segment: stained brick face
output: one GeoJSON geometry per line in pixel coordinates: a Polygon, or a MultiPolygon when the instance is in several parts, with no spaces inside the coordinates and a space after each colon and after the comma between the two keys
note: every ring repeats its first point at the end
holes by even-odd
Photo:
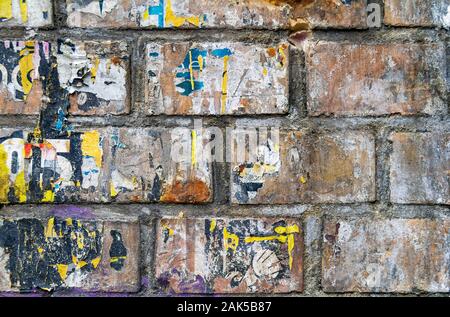
{"type": "Polygon", "coordinates": [[[436,133],[394,133],[391,137],[393,147],[393,151],[391,155],[391,170],[390,174],[391,188],[391,201],[396,203],[405,204],[450,204],[450,178],[449,174],[450,158],[450,133],[436,133]]]}
{"type": "Polygon", "coordinates": [[[164,218],[158,223],[157,232],[156,271],[157,283],[162,292],[169,294],[174,293],[186,294],[191,293],[285,293],[302,290],[303,258],[302,260],[303,245],[301,224],[293,219],[273,219],[269,218],[253,219],[218,219],[214,218],[182,219],[164,218]]]}
{"type": "Polygon", "coordinates": [[[319,42],[308,47],[306,56],[308,92],[308,110],[310,115],[314,116],[325,115],[348,116],[375,116],[391,114],[413,115],[418,114],[433,114],[446,110],[445,91],[445,49],[438,44],[346,44],[331,42],[319,42]]]}
{"type": "Polygon", "coordinates": [[[385,0],[385,24],[396,26],[442,26],[444,23],[444,18],[447,13],[448,15],[448,8],[450,4],[449,0],[385,0]]]}
{"type": "Polygon", "coordinates": [[[287,42],[270,45],[249,45],[242,43],[209,43],[148,44],[146,55],[147,61],[146,82],[146,102],[149,106],[149,113],[154,114],[184,115],[195,114],[213,115],[236,114],[258,114],[285,113],[288,109],[289,87],[289,46],[287,42]]]}
{"type": "Polygon", "coordinates": [[[30,291],[37,289],[56,290],[63,288],[76,288],[91,292],[136,292],[139,288],[139,227],[137,223],[90,220],[71,218],[64,219],[56,217],[52,217],[44,220],[33,218],[12,219],[2,218],[0,224],[0,291],[7,292],[30,291]]]}
{"type": "Polygon", "coordinates": [[[449,255],[450,251],[448,242],[450,222],[446,220],[433,219],[399,219],[383,220],[365,219],[363,220],[330,220],[325,223],[323,238],[322,284],[326,292],[393,292],[406,293],[416,290],[428,292],[446,292],[450,291],[449,274],[449,255]]]}
{"type": "MultiPolygon", "coordinates": [[[[276,203],[282,204],[299,202],[306,203],[314,202],[323,203],[341,202],[342,203],[371,201],[375,199],[375,174],[374,137],[368,133],[353,131],[343,133],[316,135],[309,134],[305,131],[282,131],[279,142],[270,141],[260,145],[260,155],[256,157],[254,161],[243,163],[233,163],[231,180],[232,184],[231,197],[234,204],[253,204],[276,203]]],[[[243,142],[241,138],[237,133],[234,140],[239,144],[243,142]]],[[[236,153],[240,152],[238,147],[236,153]]]]}
{"type": "Polygon", "coordinates": [[[72,0],[67,0],[67,9],[68,15],[67,24],[72,27],[85,27],[140,28],[238,28],[267,28],[271,29],[286,28],[290,17],[291,7],[286,5],[275,5],[267,1],[244,0],[227,4],[225,11],[223,1],[215,0],[206,2],[193,0],[163,0],[151,1],[143,0],[131,1],[127,0],[105,1],[103,7],[95,0],[81,2],[72,0]]]}

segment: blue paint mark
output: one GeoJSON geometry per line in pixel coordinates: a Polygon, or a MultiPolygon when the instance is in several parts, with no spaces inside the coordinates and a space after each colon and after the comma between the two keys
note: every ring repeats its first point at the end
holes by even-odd
{"type": "Polygon", "coordinates": [[[99,0],[100,13],[102,14],[103,12],[103,6],[104,0],[99,0]]]}
{"type": "Polygon", "coordinates": [[[204,86],[202,81],[195,80],[194,76],[191,72],[191,67],[193,71],[201,71],[201,67],[199,63],[199,57],[201,56],[204,62],[207,55],[207,51],[195,48],[188,51],[184,59],[183,63],[179,66],[179,70],[176,75],[177,78],[182,78],[185,80],[176,86],[182,89],[181,95],[188,96],[192,93],[196,91],[201,90],[204,86]]]}
{"type": "Polygon", "coordinates": [[[65,113],[60,107],[58,110],[58,118],[55,126],[56,130],[60,132],[62,131],[65,119],[65,113]]]}
{"type": "Polygon", "coordinates": [[[151,57],[155,57],[155,58],[159,56],[159,53],[155,52],[150,52],[149,55],[151,57]]]}
{"type": "Polygon", "coordinates": [[[165,15],[164,8],[165,7],[164,0],[160,0],[160,1],[159,5],[155,6],[149,6],[148,8],[148,12],[149,16],[154,16],[154,15],[158,16],[158,28],[163,28],[164,26],[164,19],[165,15]]]}
{"type": "Polygon", "coordinates": [[[211,52],[211,56],[212,55],[215,57],[222,58],[226,56],[231,56],[233,54],[231,50],[229,48],[226,48],[222,49],[216,49],[211,52]]]}

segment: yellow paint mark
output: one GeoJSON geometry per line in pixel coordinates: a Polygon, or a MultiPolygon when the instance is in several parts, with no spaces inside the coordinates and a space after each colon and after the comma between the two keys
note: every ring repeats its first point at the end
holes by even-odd
{"type": "Polygon", "coordinates": [[[281,226],[274,229],[278,236],[257,237],[245,237],[245,243],[250,243],[266,241],[270,241],[277,240],[281,243],[288,243],[289,262],[289,266],[292,270],[293,260],[292,252],[295,245],[295,238],[294,233],[300,233],[300,228],[296,225],[291,226],[283,227],[281,226]]]}
{"type": "Polygon", "coordinates": [[[143,20],[146,21],[149,19],[149,14],[148,10],[145,10],[143,14],[143,20]]]}
{"type": "Polygon", "coordinates": [[[214,232],[214,231],[216,227],[216,221],[214,218],[212,221],[211,219],[210,226],[210,233],[214,232]]]}
{"type": "Polygon", "coordinates": [[[43,254],[44,250],[42,247],[38,247],[38,249],[37,249],[39,254],[43,254]]]}
{"type": "Polygon", "coordinates": [[[1,0],[0,3],[0,18],[3,19],[10,19],[13,17],[12,6],[12,0],[1,0]]]}
{"type": "Polygon", "coordinates": [[[101,257],[98,257],[94,259],[91,261],[91,265],[92,264],[94,268],[97,268],[101,260],[101,257]]]}
{"type": "Polygon", "coordinates": [[[97,73],[100,61],[101,60],[97,57],[95,57],[92,68],[91,69],[91,79],[93,84],[95,84],[97,73]]]}
{"type": "Polygon", "coordinates": [[[67,278],[68,266],[69,265],[63,264],[56,264],[57,269],[60,276],[62,280],[65,280],[67,278]]]}
{"type": "Polygon", "coordinates": [[[14,187],[16,197],[20,203],[24,203],[27,201],[27,197],[26,192],[27,194],[28,185],[25,180],[25,173],[26,172],[22,171],[17,175],[15,182],[14,187]]]}
{"type": "Polygon", "coordinates": [[[263,69],[263,75],[266,76],[268,75],[268,70],[265,66],[263,69]]]}
{"type": "Polygon", "coordinates": [[[66,225],[69,226],[73,226],[73,222],[72,218],[67,218],[66,221],[66,225]]]}
{"type": "Polygon", "coordinates": [[[119,261],[121,259],[125,259],[128,257],[124,256],[121,256],[117,257],[111,257],[110,262],[110,263],[114,263],[119,261]]]}
{"type": "Polygon", "coordinates": [[[49,219],[48,220],[47,225],[45,229],[45,237],[48,238],[54,238],[58,237],[58,236],[54,228],[54,223],[55,219],[53,217],[49,219]]]}
{"type": "Polygon", "coordinates": [[[79,261],[77,257],[73,255],[72,256],[72,260],[73,264],[78,268],[76,269],[79,269],[87,265],[87,262],[83,261],[79,261]]]}
{"type": "Polygon", "coordinates": [[[118,194],[118,192],[115,187],[113,183],[114,182],[110,182],[110,193],[112,198],[113,196],[113,198],[117,196],[118,194]]]}
{"type": "Polygon", "coordinates": [[[78,248],[81,250],[84,248],[84,235],[82,233],[78,232],[76,234],[76,239],[78,248]]]}
{"type": "Polygon", "coordinates": [[[174,234],[174,230],[170,228],[166,225],[163,225],[163,229],[165,232],[166,230],[169,236],[173,236],[174,234]]]}
{"type": "Polygon", "coordinates": [[[228,87],[228,68],[229,56],[224,56],[224,67],[222,84],[222,88],[221,105],[221,113],[224,114],[226,110],[227,95],[228,87]]]}
{"type": "Polygon", "coordinates": [[[101,167],[102,165],[102,157],[103,153],[101,148],[100,147],[100,135],[98,131],[94,130],[95,131],[91,131],[83,133],[82,138],[82,143],[81,148],[83,156],[90,156],[94,158],[96,163],[97,167],[101,167]]]}
{"type": "Polygon", "coordinates": [[[193,61],[192,57],[192,53],[193,52],[189,51],[189,59],[190,61],[189,65],[190,77],[190,81],[192,90],[196,89],[195,88],[195,85],[193,71],[193,64],[192,66],[193,61]]]}
{"type": "Polygon", "coordinates": [[[203,58],[202,55],[199,55],[198,58],[198,62],[200,70],[201,73],[203,70],[203,64],[204,66],[203,62],[203,58]]]}
{"type": "Polygon", "coordinates": [[[4,145],[0,144],[0,203],[8,203],[9,201],[8,197],[10,181],[9,178],[10,171],[7,165],[7,159],[8,155],[4,147],[4,145]]]}
{"type": "Polygon", "coordinates": [[[25,41],[25,47],[21,50],[20,55],[19,66],[21,77],[21,82],[25,101],[27,96],[30,92],[32,88],[32,82],[28,78],[28,74],[34,69],[33,60],[33,56],[35,48],[35,44],[34,41],[25,41]]]}
{"type": "Polygon", "coordinates": [[[175,14],[172,8],[171,0],[166,0],[165,13],[165,24],[166,26],[170,26],[179,27],[183,25],[187,22],[197,27],[199,27],[201,22],[199,16],[187,17],[180,17],[175,14]]]}
{"type": "Polygon", "coordinates": [[[197,162],[196,157],[197,134],[195,130],[192,130],[191,133],[192,137],[191,152],[191,163],[193,167],[197,162]]]}
{"type": "Polygon", "coordinates": [[[237,248],[239,244],[239,238],[236,234],[232,234],[227,231],[226,226],[223,230],[223,238],[225,250],[227,251],[231,248],[232,250],[236,251],[237,248]]]}
{"type": "Polygon", "coordinates": [[[43,197],[41,201],[42,202],[53,202],[54,200],[54,194],[53,190],[46,190],[44,193],[43,197]]]}
{"type": "Polygon", "coordinates": [[[278,49],[278,52],[281,57],[281,61],[280,62],[282,68],[285,64],[287,57],[286,59],[286,55],[284,51],[284,46],[280,46],[278,49]]]}
{"type": "Polygon", "coordinates": [[[20,0],[20,9],[22,22],[27,22],[28,20],[28,11],[27,2],[24,0],[20,0]]]}
{"type": "Polygon", "coordinates": [[[303,176],[300,177],[300,181],[302,184],[306,184],[307,181],[305,177],[303,176]]]}

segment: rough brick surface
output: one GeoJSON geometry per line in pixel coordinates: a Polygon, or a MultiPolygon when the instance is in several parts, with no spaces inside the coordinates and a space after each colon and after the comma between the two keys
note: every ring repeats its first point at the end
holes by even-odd
{"type": "Polygon", "coordinates": [[[397,26],[444,26],[442,25],[450,26],[450,21],[446,14],[448,14],[450,6],[450,0],[385,0],[384,4],[385,8],[385,24],[397,26]]]}
{"type": "MultiPolygon", "coordinates": [[[[231,188],[232,202],[240,204],[280,203],[282,204],[300,202],[306,203],[313,202],[323,203],[328,202],[341,202],[346,203],[371,201],[375,199],[375,151],[374,138],[370,133],[353,131],[344,133],[313,135],[300,131],[282,131],[279,142],[270,139],[265,143],[259,146],[257,156],[254,160],[232,165],[231,188]]],[[[237,134],[235,139],[238,144],[243,141],[237,134]]]]}
{"type": "Polygon", "coordinates": [[[450,204],[450,176],[449,172],[450,160],[450,133],[395,133],[390,137],[393,144],[393,151],[391,155],[391,167],[390,171],[391,193],[391,201],[395,203],[440,204],[450,204]]]}
{"type": "Polygon", "coordinates": [[[3,85],[0,89],[0,114],[39,114],[44,97],[62,108],[68,101],[70,105],[70,112],[74,114],[85,115],[123,114],[129,111],[129,96],[127,83],[129,79],[129,56],[127,50],[127,43],[106,41],[100,42],[88,41],[84,42],[59,39],[57,43],[30,41],[6,41],[0,42],[0,60],[3,85]]]}
{"type": "Polygon", "coordinates": [[[361,219],[359,220],[349,220],[327,221],[325,224],[323,240],[324,247],[322,265],[322,285],[326,292],[409,292],[416,290],[431,292],[450,292],[449,276],[450,270],[449,220],[415,219],[399,219],[383,220],[361,219]]]}
{"type": "Polygon", "coordinates": [[[294,27],[297,25],[306,25],[310,28],[355,28],[360,29],[367,28],[367,15],[366,11],[367,5],[367,0],[346,1],[336,0],[320,0],[316,1],[309,0],[305,1],[298,1],[293,12],[293,20],[290,24],[294,27]]]}
{"type": "Polygon", "coordinates": [[[147,45],[146,102],[150,104],[150,114],[209,114],[213,115],[226,114],[281,113],[288,111],[289,82],[289,47],[287,43],[283,43],[270,46],[252,45],[237,43],[221,42],[223,43],[192,43],[158,44],[151,43],[147,45]]]}
{"type": "Polygon", "coordinates": [[[194,153],[203,141],[195,132],[188,129],[174,137],[169,129],[124,129],[113,129],[110,142],[112,153],[110,166],[111,174],[110,184],[111,196],[115,201],[156,201],[178,203],[203,203],[211,201],[213,192],[210,165],[205,161],[197,161],[196,157],[200,154],[194,153]],[[172,161],[171,153],[180,153],[184,157],[178,162],[172,161]],[[176,150],[179,146],[180,151],[176,150]]]}
{"type": "Polygon", "coordinates": [[[325,115],[362,116],[368,115],[373,116],[399,113],[406,115],[411,115],[420,113],[433,114],[446,108],[445,95],[445,50],[441,44],[346,44],[330,42],[320,42],[309,46],[307,52],[308,111],[312,116],[325,115]]]}
{"type": "Polygon", "coordinates": [[[299,222],[293,219],[273,219],[269,218],[255,219],[196,219],[164,218],[159,222],[157,230],[156,272],[157,282],[161,291],[167,294],[176,293],[283,293],[302,290],[303,252],[302,228],[299,222]]]}
{"type": "Polygon", "coordinates": [[[137,223],[115,222],[69,218],[52,217],[44,220],[33,218],[12,219],[2,218],[0,222],[0,291],[6,292],[29,291],[38,289],[50,291],[71,288],[75,288],[86,291],[121,292],[136,292],[139,288],[139,227],[137,223]]]}
{"type": "Polygon", "coordinates": [[[150,28],[203,28],[214,27],[241,28],[245,27],[274,29],[287,27],[290,15],[291,7],[283,4],[277,5],[272,4],[268,1],[257,1],[253,0],[231,1],[225,7],[223,1],[217,0],[206,1],[188,0],[139,0],[135,1],[123,0],[107,0],[101,5],[98,1],[92,0],[85,1],[67,0],[68,25],[74,27],[150,28]]]}
{"type": "Polygon", "coordinates": [[[51,139],[39,139],[39,132],[35,132],[11,129],[0,129],[0,203],[27,203],[70,202],[89,201],[93,202],[100,201],[100,179],[102,175],[103,157],[103,150],[101,143],[105,135],[105,131],[94,130],[72,133],[68,136],[51,139]]]}
{"type": "Polygon", "coordinates": [[[20,0],[3,0],[0,4],[0,28],[7,27],[38,27],[51,26],[53,22],[53,8],[51,0],[28,0],[24,1],[20,0]]]}

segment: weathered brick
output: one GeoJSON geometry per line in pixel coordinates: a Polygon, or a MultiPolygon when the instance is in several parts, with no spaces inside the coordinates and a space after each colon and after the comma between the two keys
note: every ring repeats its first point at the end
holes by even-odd
{"type": "Polygon", "coordinates": [[[385,0],[384,7],[385,7],[384,20],[386,25],[401,26],[443,26],[450,27],[450,0],[385,0]]]}
{"type": "Polygon", "coordinates": [[[196,134],[195,130],[184,129],[179,133],[175,133],[170,129],[147,128],[139,129],[122,128],[113,130],[111,134],[110,145],[112,152],[110,167],[111,173],[110,185],[111,197],[116,201],[156,201],[176,203],[203,203],[212,201],[213,194],[211,169],[206,160],[196,160],[197,155],[196,148],[200,149],[204,140],[196,134]],[[179,153],[183,154],[179,159],[174,155],[179,153]],[[185,153],[177,152],[178,148],[185,153]]]}
{"type": "Polygon", "coordinates": [[[127,84],[129,75],[129,60],[127,43],[106,41],[98,42],[88,41],[84,42],[65,40],[60,40],[57,45],[48,42],[28,41],[6,41],[0,42],[0,69],[3,84],[0,90],[0,114],[40,114],[41,104],[49,103],[59,105],[63,110],[66,106],[66,102],[70,102],[70,110],[71,114],[86,115],[120,114],[129,112],[129,96],[127,84]]]}
{"type": "Polygon", "coordinates": [[[5,27],[38,27],[51,26],[53,23],[53,9],[51,0],[28,0],[24,1],[20,0],[2,0],[0,3],[0,28],[5,27]]]}
{"type": "Polygon", "coordinates": [[[58,76],[61,87],[69,94],[70,106],[70,113],[77,115],[90,115],[123,114],[129,112],[130,104],[128,89],[129,75],[129,57],[128,46],[126,42],[100,41],[102,42],[86,41],[82,42],[78,41],[64,40],[66,41],[59,41],[56,56],[58,68],[58,76]]]}
{"type": "Polygon", "coordinates": [[[156,269],[157,285],[162,293],[243,293],[284,293],[303,290],[303,235],[301,225],[297,220],[280,218],[276,219],[267,218],[257,219],[224,219],[202,218],[193,219],[177,218],[164,218],[158,223],[157,231],[156,269]]]}
{"type": "Polygon", "coordinates": [[[287,43],[281,43],[271,46],[240,43],[222,42],[202,43],[148,44],[146,53],[147,63],[145,100],[149,107],[149,113],[154,114],[184,115],[195,114],[217,115],[227,114],[283,113],[288,111],[289,81],[289,47],[287,43]]]}
{"type": "Polygon", "coordinates": [[[95,28],[100,27],[123,28],[221,28],[225,27],[234,28],[241,28],[245,27],[274,29],[287,27],[291,11],[291,7],[282,3],[277,5],[265,0],[258,1],[252,0],[231,1],[224,6],[223,1],[217,0],[202,1],[196,0],[138,0],[134,1],[124,0],[110,0],[101,2],[94,0],[83,1],[67,0],[67,9],[68,15],[67,24],[72,27],[86,27],[95,28]]]}
{"type": "MultiPolygon", "coordinates": [[[[349,131],[344,133],[324,134],[311,134],[304,131],[280,131],[280,141],[272,140],[261,144],[258,149],[258,156],[253,160],[232,164],[231,187],[232,202],[239,204],[255,204],[264,203],[279,204],[303,202],[314,203],[337,202],[343,203],[373,201],[375,197],[375,143],[373,135],[365,132],[349,131]]],[[[246,143],[235,136],[236,143],[246,143]]]]}
{"type": "Polygon", "coordinates": [[[373,116],[399,113],[405,115],[411,115],[420,113],[435,114],[446,109],[445,94],[445,50],[441,44],[346,44],[330,42],[320,42],[307,47],[307,62],[308,110],[310,115],[315,116],[323,115],[354,116],[362,115],[373,116]]]}
{"type": "Polygon", "coordinates": [[[290,22],[294,28],[297,25],[310,28],[367,28],[367,15],[366,11],[367,5],[367,0],[346,1],[344,0],[308,0],[306,1],[298,1],[293,12],[293,21],[290,22]]]}
{"type": "Polygon", "coordinates": [[[349,220],[327,221],[324,228],[324,245],[322,265],[322,285],[326,292],[400,292],[404,293],[416,291],[437,292],[450,292],[450,251],[449,236],[450,221],[434,219],[394,219],[386,220],[360,219],[358,220],[349,220]]]}
{"type": "Polygon", "coordinates": [[[450,133],[394,133],[390,138],[393,144],[393,150],[390,161],[390,181],[391,201],[395,203],[438,204],[450,204],[450,176],[449,172],[450,160],[450,133]]]}
{"type": "Polygon", "coordinates": [[[48,42],[28,41],[2,41],[0,44],[0,69],[2,84],[0,87],[0,114],[38,114],[41,106],[41,100],[44,95],[44,88],[46,80],[49,76],[49,67],[51,56],[50,44],[48,42]]]}
{"type": "Polygon", "coordinates": [[[139,226],[137,222],[117,222],[53,217],[43,220],[33,218],[7,219],[3,217],[0,221],[0,291],[5,292],[29,291],[37,289],[50,291],[55,290],[76,288],[84,291],[103,292],[137,292],[139,288],[139,226]]]}
{"type": "Polygon", "coordinates": [[[103,130],[94,130],[83,132],[74,132],[69,135],[53,139],[41,139],[39,131],[30,132],[13,129],[0,129],[0,203],[38,203],[80,201],[88,201],[95,202],[100,200],[100,180],[102,176],[103,154],[102,141],[105,135],[103,130]]]}

